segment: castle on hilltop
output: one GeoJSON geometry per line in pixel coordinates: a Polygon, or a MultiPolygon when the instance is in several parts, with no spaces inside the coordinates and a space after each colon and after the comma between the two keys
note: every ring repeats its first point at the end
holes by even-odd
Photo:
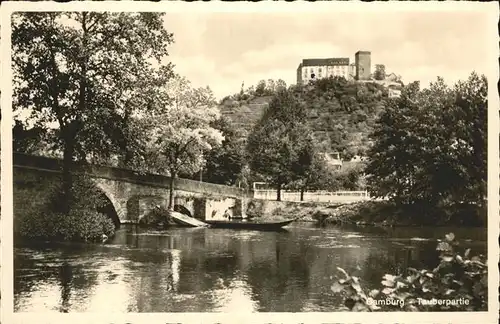
{"type": "Polygon", "coordinates": [[[377,64],[375,74],[371,70],[371,51],[359,51],[355,53],[355,62],[351,64],[349,58],[334,58],[312,59],[303,59],[297,69],[297,84],[305,84],[310,81],[318,79],[338,76],[343,77],[347,80],[355,80],[361,82],[372,82],[380,84],[389,89],[389,97],[399,97],[402,84],[399,77],[393,73],[385,75],[385,66],[381,64],[377,64]]]}

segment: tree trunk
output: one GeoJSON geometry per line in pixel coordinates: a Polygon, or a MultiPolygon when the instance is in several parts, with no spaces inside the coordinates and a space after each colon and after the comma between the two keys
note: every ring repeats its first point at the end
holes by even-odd
{"type": "MultiPolygon", "coordinates": [[[[133,160],[133,153],[131,149],[127,147],[127,148],[124,149],[124,158],[122,163],[122,167],[127,168],[129,168],[131,163],[133,160]]],[[[126,146],[128,144],[127,142],[126,146]]]]}
{"type": "Polygon", "coordinates": [[[281,201],[281,191],[282,187],[281,189],[282,185],[280,184],[278,184],[277,189],[277,201],[281,201]]]}
{"type": "Polygon", "coordinates": [[[174,207],[174,186],[176,174],[175,172],[171,172],[170,176],[169,195],[169,202],[168,209],[171,211],[173,211],[174,207]]]}
{"type": "Polygon", "coordinates": [[[131,120],[130,115],[131,114],[127,106],[126,105],[124,115],[122,123],[122,143],[121,141],[122,148],[121,146],[123,156],[122,167],[125,167],[129,166],[130,162],[132,162],[133,156],[132,148],[130,147],[130,143],[129,139],[130,133],[131,133],[129,129],[131,120]]]}
{"type": "Polygon", "coordinates": [[[73,200],[73,194],[72,190],[73,184],[73,180],[72,176],[74,148],[74,138],[71,138],[71,136],[69,136],[64,139],[63,166],[62,173],[62,200],[59,205],[60,207],[60,212],[65,214],[69,213],[72,200],[73,200]]]}

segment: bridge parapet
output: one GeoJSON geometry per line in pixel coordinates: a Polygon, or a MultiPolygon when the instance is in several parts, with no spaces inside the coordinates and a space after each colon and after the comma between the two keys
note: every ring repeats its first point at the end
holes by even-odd
{"type": "MultiPolygon", "coordinates": [[[[169,197],[170,177],[154,174],[142,174],[133,170],[106,166],[80,163],[75,163],[73,174],[89,174],[98,189],[104,194],[115,213],[121,223],[137,223],[158,204],[167,206],[169,197]]],[[[232,217],[243,215],[245,211],[241,206],[250,194],[239,188],[184,179],[177,178],[173,184],[176,191],[174,204],[188,210],[190,215],[203,220],[208,219],[222,219],[228,215],[232,217]]],[[[13,157],[15,184],[18,188],[31,188],[30,183],[46,182],[45,186],[49,188],[59,181],[62,170],[62,160],[40,156],[34,156],[15,152],[13,157]]],[[[20,196],[17,206],[22,206],[33,202],[20,196]]],[[[43,184],[40,194],[45,197],[50,190],[43,190],[43,184]]],[[[22,213],[22,207],[18,212],[22,213]]]]}
{"type": "MultiPolygon", "coordinates": [[[[86,173],[95,178],[99,178],[117,181],[126,182],[162,188],[169,188],[170,181],[170,177],[158,174],[144,173],[129,169],[113,167],[101,165],[95,165],[80,163],[75,163],[75,173],[86,173]]],[[[211,195],[230,197],[250,197],[254,194],[239,188],[216,184],[180,178],[176,178],[174,185],[175,190],[180,190],[211,195]]],[[[14,167],[28,168],[48,171],[59,172],[62,170],[62,160],[58,159],[31,155],[20,153],[14,153],[13,158],[13,163],[14,167]]]]}

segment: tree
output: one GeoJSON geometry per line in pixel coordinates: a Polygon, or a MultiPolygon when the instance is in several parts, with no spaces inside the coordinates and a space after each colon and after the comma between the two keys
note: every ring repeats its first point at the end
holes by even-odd
{"type": "Polygon", "coordinates": [[[485,76],[472,73],[466,81],[461,81],[456,84],[454,90],[455,96],[455,106],[454,119],[451,125],[458,125],[456,136],[453,146],[458,161],[460,161],[459,168],[463,167],[467,168],[460,174],[463,175],[466,192],[464,195],[467,200],[475,201],[482,204],[487,196],[487,131],[488,127],[487,123],[488,119],[487,80],[485,76]]]}
{"type": "Polygon", "coordinates": [[[337,189],[334,184],[336,179],[333,170],[329,167],[327,159],[324,153],[317,152],[317,146],[312,143],[315,143],[311,140],[305,147],[303,159],[304,169],[301,177],[297,180],[290,184],[289,188],[296,188],[300,190],[300,201],[304,201],[304,192],[310,189],[315,190],[329,190],[333,188],[333,191],[337,189]]]}
{"type": "Polygon", "coordinates": [[[226,118],[222,117],[212,123],[212,127],[221,131],[224,138],[222,145],[219,150],[212,150],[207,153],[206,158],[206,165],[203,174],[203,179],[208,182],[230,185],[234,185],[236,181],[239,177],[243,166],[243,156],[244,146],[235,129],[226,118]]]}
{"type": "Polygon", "coordinates": [[[375,66],[374,79],[377,80],[383,80],[386,78],[385,65],[381,64],[376,64],[375,66]]]}
{"type": "Polygon", "coordinates": [[[282,90],[287,89],[287,86],[285,81],[281,79],[278,79],[275,83],[275,91],[279,91],[282,90]]]}
{"type": "Polygon", "coordinates": [[[170,64],[153,69],[153,63],[159,64],[168,54],[167,49],[173,36],[163,28],[162,14],[154,13],[63,12],[30,12],[14,14],[12,36],[14,72],[14,100],[13,105],[15,110],[28,109],[36,126],[46,128],[50,125],[55,125],[56,140],[53,148],[63,152],[63,196],[61,210],[67,214],[72,200],[71,192],[72,184],[71,168],[75,160],[85,161],[90,156],[108,157],[113,154],[117,138],[115,125],[126,123],[128,117],[138,112],[131,108],[127,110],[117,99],[123,100],[123,94],[134,97],[145,75],[151,80],[158,76],[163,80],[171,68],[170,64]]]}
{"type": "Polygon", "coordinates": [[[403,89],[401,96],[398,100],[391,101],[386,110],[381,116],[378,124],[373,132],[372,137],[375,143],[368,154],[370,162],[366,171],[369,175],[369,187],[372,194],[377,197],[391,197],[399,203],[410,203],[411,199],[410,189],[415,182],[416,174],[421,163],[414,165],[414,161],[419,158],[419,146],[415,138],[416,134],[410,130],[418,121],[414,118],[423,112],[416,113],[419,109],[417,98],[420,91],[419,82],[414,82],[403,89]]]}
{"type": "Polygon", "coordinates": [[[361,190],[365,189],[363,182],[363,177],[362,177],[364,170],[365,165],[362,163],[354,163],[351,167],[345,168],[343,167],[342,169],[335,172],[335,176],[337,184],[341,189],[354,191],[361,190]]]}
{"type": "Polygon", "coordinates": [[[112,92],[116,92],[115,88],[121,91],[114,97],[113,101],[116,108],[112,111],[116,114],[114,117],[118,122],[113,125],[109,125],[107,129],[116,146],[116,153],[120,158],[119,165],[127,167],[139,167],[140,159],[144,152],[144,148],[140,139],[143,135],[142,134],[141,124],[138,120],[138,116],[155,116],[159,114],[165,113],[164,107],[155,103],[161,102],[168,102],[169,96],[163,86],[174,76],[170,65],[161,67],[157,70],[145,69],[139,72],[135,77],[128,80],[122,77],[119,82],[115,80],[115,85],[111,88],[112,92]]]}
{"type": "Polygon", "coordinates": [[[40,144],[45,133],[44,129],[40,127],[34,127],[28,128],[22,121],[18,120],[14,120],[14,125],[12,131],[12,135],[13,141],[12,148],[14,152],[32,153],[40,149],[40,144]]]}
{"type": "Polygon", "coordinates": [[[255,89],[255,95],[258,96],[264,96],[266,93],[266,81],[264,80],[260,80],[262,81],[259,81],[255,89]]]}
{"type": "Polygon", "coordinates": [[[309,144],[311,140],[310,132],[305,123],[306,112],[304,103],[300,98],[298,91],[288,90],[282,90],[277,92],[270,103],[269,107],[248,138],[247,147],[250,168],[255,172],[264,176],[268,182],[277,188],[277,201],[281,200],[281,191],[284,186],[303,177],[312,160],[309,144]]]}
{"type": "Polygon", "coordinates": [[[204,153],[220,145],[224,139],[221,132],[212,126],[220,116],[212,91],[208,88],[193,88],[187,79],[177,76],[166,86],[173,102],[166,106],[166,112],[162,115],[148,118],[144,121],[146,126],[147,157],[157,171],[161,173],[168,173],[170,177],[169,200],[168,210],[173,210],[174,204],[174,185],[176,177],[181,173],[191,174],[200,170],[204,163],[204,153]]]}
{"type": "Polygon", "coordinates": [[[369,154],[370,163],[367,168],[370,190],[375,196],[390,197],[400,204],[419,204],[433,208],[462,202],[482,205],[486,194],[486,167],[487,87],[486,78],[473,73],[466,82],[462,81],[452,88],[448,87],[440,77],[428,89],[419,90],[418,84],[410,84],[403,89],[401,97],[392,101],[385,113],[383,113],[373,135],[375,143],[369,154]]]}

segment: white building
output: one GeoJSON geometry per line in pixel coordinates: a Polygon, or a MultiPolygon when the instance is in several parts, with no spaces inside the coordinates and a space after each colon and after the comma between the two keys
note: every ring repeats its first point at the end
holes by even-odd
{"type": "Polygon", "coordinates": [[[397,89],[393,89],[389,88],[388,93],[388,97],[391,98],[397,98],[401,96],[401,90],[397,89]]]}
{"type": "Polygon", "coordinates": [[[297,84],[303,84],[308,82],[311,80],[338,76],[346,78],[344,79],[349,79],[350,71],[349,58],[326,58],[324,59],[304,59],[297,69],[297,84]]]}

